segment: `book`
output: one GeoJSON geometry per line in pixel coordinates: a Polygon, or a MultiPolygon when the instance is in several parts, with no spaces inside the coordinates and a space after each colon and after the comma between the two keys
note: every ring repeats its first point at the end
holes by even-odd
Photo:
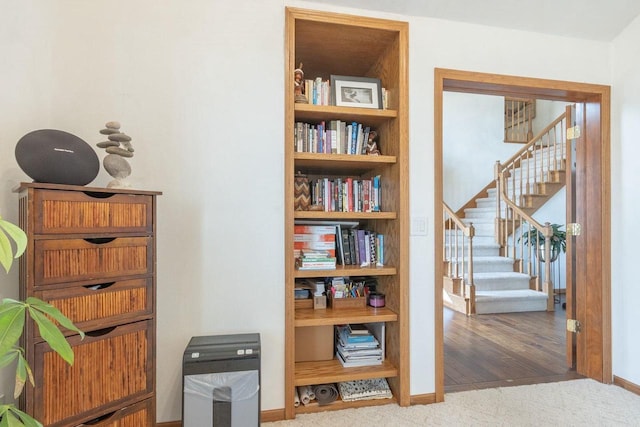
{"type": "Polygon", "coordinates": [[[382,234],[377,234],[376,237],[376,252],[377,256],[376,265],[379,266],[383,266],[384,264],[384,235],[382,234]]]}
{"type": "Polygon", "coordinates": [[[342,228],[340,224],[336,224],[335,229],[336,227],[335,244],[337,256],[337,263],[341,265],[345,265],[345,261],[343,244],[342,233],[342,228]]]}
{"type": "Polygon", "coordinates": [[[360,257],[358,240],[357,235],[357,230],[350,230],[350,232],[349,239],[352,250],[352,264],[355,265],[360,265],[360,257]]]}
{"type": "Polygon", "coordinates": [[[345,360],[344,356],[340,352],[336,352],[337,358],[341,363],[343,367],[356,367],[369,366],[382,365],[382,360],[378,358],[371,358],[363,360],[345,360]]]}
{"type": "Polygon", "coordinates": [[[331,251],[327,250],[318,250],[306,249],[302,249],[300,252],[301,258],[306,259],[324,259],[329,257],[334,258],[336,257],[331,253],[336,251],[334,250],[331,251]]]}
{"type": "Polygon", "coordinates": [[[347,327],[350,335],[369,335],[370,333],[369,329],[363,324],[348,324],[347,327]]]}
{"type": "Polygon", "coordinates": [[[343,229],[341,230],[342,236],[342,244],[343,248],[344,264],[342,265],[352,265],[351,251],[351,247],[349,241],[349,230],[347,229],[343,229]]]}
{"type": "Polygon", "coordinates": [[[320,225],[298,224],[294,224],[294,233],[299,234],[318,234],[333,235],[335,230],[333,225],[320,225]]]}
{"type": "Polygon", "coordinates": [[[365,240],[365,230],[361,229],[357,229],[357,240],[358,254],[359,252],[358,259],[358,265],[362,266],[367,264],[366,249],[367,246],[365,240]]]}

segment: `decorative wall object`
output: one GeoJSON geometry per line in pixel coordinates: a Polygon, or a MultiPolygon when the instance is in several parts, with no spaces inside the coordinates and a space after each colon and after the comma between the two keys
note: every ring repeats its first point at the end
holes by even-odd
{"type": "Polygon", "coordinates": [[[310,193],[309,182],[307,176],[300,173],[296,173],[294,181],[294,210],[299,211],[304,210],[309,210],[311,204],[310,197],[310,193]]]}
{"type": "Polygon", "coordinates": [[[105,169],[114,179],[108,183],[107,187],[112,188],[128,188],[130,185],[127,179],[131,172],[131,167],[126,158],[133,158],[134,150],[131,143],[131,137],[122,132],[120,123],[116,121],[110,121],[105,124],[105,128],[100,130],[100,134],[107,135],[107,141],[103,141],[96,144],[99,147],[104,149],[108,153],[103,160],[103,165],[105,169]]]}

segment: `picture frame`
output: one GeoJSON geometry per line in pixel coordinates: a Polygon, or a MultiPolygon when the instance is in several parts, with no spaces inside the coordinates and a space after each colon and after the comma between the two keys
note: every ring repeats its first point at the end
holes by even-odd
{"type": "Polygon", "coordinates": [[[336,106],[362,108],[383,109],[382,96],[380,79],[374,78],[334,75],[330,75],[330,79],[331,91],[333,104],[336,106]]]}

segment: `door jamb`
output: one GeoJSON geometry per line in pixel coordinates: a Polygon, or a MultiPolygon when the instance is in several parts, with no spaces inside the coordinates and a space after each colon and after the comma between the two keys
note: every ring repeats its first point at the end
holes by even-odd
{"type": "Polygon", "coordinates": [[[607,384],[612,383],[611,322],[611,299],[610,186],[610,86],[484,73],[436,68],[434,72],[434,204],[435,263],[435,370],[436,402],[444,402],[444,344],[442,286],[444,270],[442,260],[443,230],[436,224],[442,224],[443,180],[443,91],[507,96],[528,97],[571,102],[584,102],[601,116],[596,127],[587,130],[587,152],[589,172],[586,184],[590,189],[587,195],[590,208],[589,217],[582,219],[592,230],[585,230],[587,248],[587,277],[591,285],[586,284],[591,290],[583,303],[596,308],[588,313],[595,320],[595,324],[582,322],[586,327],[583,335],[598,344],[589,348],[590,354],[582,355],[588,359],[586,375],[607,384]]]}

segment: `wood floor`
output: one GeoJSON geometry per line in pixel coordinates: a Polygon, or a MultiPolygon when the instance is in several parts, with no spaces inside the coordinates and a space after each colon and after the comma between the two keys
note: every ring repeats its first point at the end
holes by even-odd
{"type": "Polygon", "coordinates": [[[565,312],[559,304],[555,304],[556,312],[538,312],[478,315],[469,317],[446,308],[444,310],[444,335],[445,393],[458,391],[549,382],[581,378],[575,371],[567,368],[565,354],[565,312]]]}

